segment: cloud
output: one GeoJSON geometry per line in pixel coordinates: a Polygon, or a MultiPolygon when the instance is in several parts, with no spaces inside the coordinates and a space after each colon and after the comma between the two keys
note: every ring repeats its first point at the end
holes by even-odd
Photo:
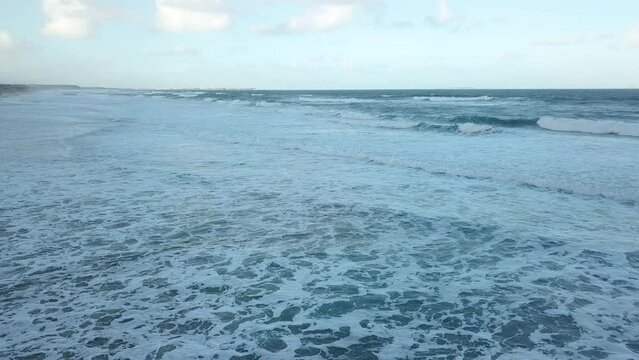
{"type": "Polygon", "coordinates": [[[365,7],[365,1],[357,0],[335,0],[321,1],[317,0],[306,13],[292,18],[284,23],[256,30],[261,33],[272,34],[298,33],[307,32],[324,32],[333,30],[347,25],[355,19],[357,12],[365,7]]]}
{"type": "Polygon", "coordinates": [[[49,19],[42,30],[42,34],[46,36],[73,38],[83,38],[88,36],[92,33],[95,23],[95,15],[86,0],[43,0],[42,7],[44,12],[49,19]]]}
{"type": "Polygon", "coordinates": [[[2,30],[0,28],[0,54],[12,51],[16,46],[15,42],[14,41],[10,35],[8,31],[2,30]]]}
{"type": "Polygon", "coordinates": [[[546,46],[570,46],[582,44],[587,42],[588,38],[585,34],[579,34],[579,35],[560,37],[550,38],[538,40],[534,42],[535,45],[546,46]]]}
{"type": "Polygon", "coordinates": [[[639,27],[635,27],[635,28],[630,29],[627,34],[627,44],[630,46],[635,47],[639,47],[639,27]]]}
{"type": "Polygon", "coordinates": [[[207,32],[224,30],[230,27],[231,23],[231,14],[229,10],[225,5],[223,0],[155,0],[157,11],[158,27],[162,30],[169,32],[207,32]]]}
{"type": "Polygon", "coordinates": [[[358,5],[357,3],[334,3],[332,4],[324,4],[312,9],[303,16],[291,19],[286,26],[291,31],[328,31],[343,26],[352,20],[358,5]]]}
{"type": "Polygon", "coordinates": [[[439,11],[437,16],[429,16],[428,21],[432,24],[438,26],[446,26],[451,24],[455,20],[455,16],[450,7],[447,0],[439,0],[439,11]]]}

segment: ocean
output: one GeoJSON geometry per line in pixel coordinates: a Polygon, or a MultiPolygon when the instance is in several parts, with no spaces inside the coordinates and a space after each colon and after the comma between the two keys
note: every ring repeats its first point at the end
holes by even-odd
{"type": "Polygon", "coordinates": [[[215,91],[45,88],[0,96],[0,358],[41,359],[618,359],[639,359],[639,90],[525,90],[215,91]]]}

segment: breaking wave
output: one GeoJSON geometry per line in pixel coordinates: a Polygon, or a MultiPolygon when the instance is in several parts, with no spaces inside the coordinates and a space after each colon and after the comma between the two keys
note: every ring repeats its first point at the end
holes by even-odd
{"type": "Polygon", "coordinates": [[[439,124],[423,122],[418,123],[418,124],[411,126],[412,129],[422,131],[430,131],[447,132],[467,134],[482,134],[495,132],[495,130],[492,126],[488,125],[470,123],[450,124],[439,124]]]}
{"type": "Polygon", "coordinates": [[[534,126],[537,124],[538,118],[531,119],[517,118],[503,118],[487,116],[457,116],[450,120],[451,123],[461,124],[468,123],[506,127],[519,127],[534,126]]]}
{"type": "Polygon", "coordinates": [[[331,104],[341,104],[362,103],[373,103],[379,101],[374,99],[350,98],[339,98],[321,97],[301,96],[297,99],[304,102],[322,103],[331,104]]]}
{"type": "Polygon", "coordinates": [[[600,121],[582,119],[560,118],[546,116],[540,118],[537,122],[538,126],[547,130],[569,132],[575,132],[593,134],[605,134],[636,137],[639,137],[639,123],[632,123],[608,120],[598,120],[600,121]]]}
{"type": "Polygon", "coordinates": [[[466,101],[488,101],[493,100],[493,97],[488,96],[484,96],[472,97],[466,97],[444,96],[414,96],[412,100],[430,101],[435,102],[439,101],[443,102],[466,101]]]}
{"type": "Polygon", "coordinates": [[[460,133],[469,134],[485,133],[494,131],[494,130],[492,126],[472,123],[463,123],[457,125],[457,129],[460,133]]]}

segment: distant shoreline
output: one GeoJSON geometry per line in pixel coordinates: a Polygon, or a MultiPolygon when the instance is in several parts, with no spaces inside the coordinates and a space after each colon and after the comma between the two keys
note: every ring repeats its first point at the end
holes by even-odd
{"type": "Polygon", "coordinates": [[[639,88],[483,88],[463,87],[441,88],[377,88],[331,89],[279,89],[257,88],[196,88],[137,88],[115,87],[93,86],[63,85],[18,84],[4,84],[0,83],[0,95],[24,92],[29,90],[52,89],[74,89],[78,90],[85,89],[131,90],[138,91],[266,91],[313,92],[324,92],[328,91],[333,92],[366,91],[594,91],[617,90],[639,90],[639,88]]]}
{"type": "Polygon", "coordinates": [[[29,86],[23,85],[22,85],[0,84],[0,96],[8,94],[13,94],[27,91],[29,86]]]}

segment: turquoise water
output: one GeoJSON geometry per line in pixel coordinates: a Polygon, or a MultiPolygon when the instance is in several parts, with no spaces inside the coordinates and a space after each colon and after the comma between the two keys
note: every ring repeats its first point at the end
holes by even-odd
{"type": "Polygon", "coordinates": [[[143,91],[96,89],[50,89],[0,97],[0,302],[0,358],[30,358],[237,359],[331,358],[339,359],[631,359],[639,356],[639,90],[519,91],[458,90],[277,92],[269,91],[143,91]]]}

